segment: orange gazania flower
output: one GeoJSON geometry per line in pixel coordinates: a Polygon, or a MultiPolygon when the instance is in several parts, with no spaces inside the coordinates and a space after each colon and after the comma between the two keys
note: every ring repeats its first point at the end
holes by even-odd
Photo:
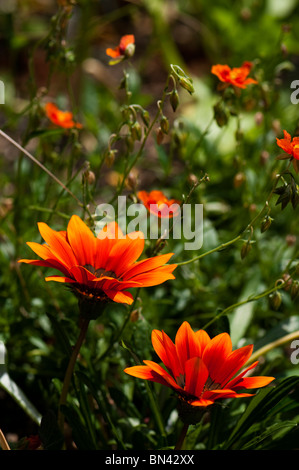
{"type": "Polygon", "coordinates": [[[284,139],[276,139],[277,145],[285,151],[289,155],[297,160],[299,160],[299,137],[295,137],[292,139],[291,135],[285,130],[283,131],[284,135],[284,139]]]}
{"type": "Polygon", "coordinates": [[[231,68],[227,65],[213,65],[211,71],[214,74],[218,77],[220,81],[226,83],[228,87],[229,83],[230,84],[236,87],[241,88],[246,88],[247,85],[252,84],[257,84],[258,82],[251,78],[247,78],[249,74],[252,67],[252,63],[247,61],[243,63],[241,67],[237,68],[231,68]]]}
{"type": "Polygon", "coordinates": [[[175,217],[179,215],[180,209],[180,202],[174,199],[169,199],[164,195],[162,191],[154,190],[150,192],[143,191],[139,191],[136,196],[141,200],[145,207],[153,214],[159,217],[166,218],[170,218],[175,217]]]}
{"type": "Polygon", "coordinates": [[[47,116],[52,123],[60,127],[65,128],[82,128],[82,125],[80,123],[76,123],[73,119],[73,115],[71,112],[67,111],[63,111],[59,110],[57,106],[53,103],[50,102],[45,105],[45,111],[47,116]]]}
{"type": "Polygon", "coordinates": [[[63,274],[46,277],[46,281],[54,281],[69,284],[73,291],[79,298],[94,301],[106,301],[111,300],[118,303],[131,304],[133,300],[132,294],[126,291],[130,288],[147,287],[157,285],[174,278],[172,273],[176,265],[166,265],[173,253],[166,254],[136,262],[143,252],[144,246],[144,236],[142,232],[134,232],[124,235],[116,223],[109,224],[95,237],[93,233],[78,216],[73,215],[70,220],[66,231],[55,231],[46,224],[42,222],[38,224],[40,233],[46,244],[40,244],[32,242],[27,242],[28,246],[43,260],[35,260],[21,259],[20,262],[57,269],[63,274]]]}
{"type": "Polygon", "coordinates": [[[186,320],[178,330],[174,343],[164,331],[152,330],[152,343],[155,351],[160,358],[165,368],[150,360],[144,360],[145,365],[134,366],[125,369],[126,373],[133,376],[162,384],[172,389],[184,403],[196,407],[206,407],[221,399],[252,396],[252,394],[244,393],[237,393],[242,389],[254,389],[266,386],[275,379],[271,377],[245,377],[245,374],[259,363],[255,362],[240,373],[240,369],[249,360],[254,346],[248,345],[232,351],[232,343],[230,337],[227,333],[220,334],[211,339],[205,330],[193,331],[186,320]]]}
{"type": "Polygon", "coordinates": [[[108,62],[112,65],[117,63],[126,58],[131,57],[134,55],[135,49],[135,39],[134,35],[126,35],[122,37],[121,37],[119,45],[115,48],[114,49],[110,48],[106,48],[106,54],[116,60],[108,62]]]}

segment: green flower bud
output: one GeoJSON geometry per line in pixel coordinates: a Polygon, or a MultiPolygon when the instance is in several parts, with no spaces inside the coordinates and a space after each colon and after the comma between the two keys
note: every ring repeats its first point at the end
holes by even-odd
{"type": "Polygon", "coordinates": [[[148,111],[147,110],[143,110],[141,114],[142,119],[145,125],[148,126],[150,122],[150,116],[148,111]]]}
{"type": "Polygon", "coordinates": [[[160,125],[161,129],[164,134],[168,134],[169,128],[169,123],[168,119],[164,116],[163,115],[160,121],[160,125]]]}
{"type": "Polygon", "coordinates": [[[133,57],[133,56],[135,52],[135,45],[133,44],[129,44],[126,48],[124,53],[125,57],[125,58],[129,58],[133,57]]]}
{"type": "Polygon", "coordinates": [[[140,140],[142,135],[142,130],[140,125],[137,121],[132,125],[131,130],[131,135],[133,140],[140,140]]]}
{"type": "Polygon", "coordinates": [[[266,215],[261,224],[261,233],[263,233],[269,229],[272,223],[272,222],[274,219],[273,220],[270,216],[266,215]]]}
{"type": "Polygon", "coordinates": [[[282,300],[282,299],[281,295],[279,291],[276,291],[269,295],[269,300],[271,308],[275,309],[273,310],[278,310],[281,304],[282,300]]]}
{"type": "Polygon", "coordinates": [[[174,112],[175,112],[179,104],[179,95],[176,89],[175,89],[171,92],[170,97],[170,103],[174,112]]]}
{"type": "Polygon", "coordinates": [[[249,242],[245,242],[242,247],[241,250],[241,259],[243,259],[247,256],[251,249],[251,244],[249,242]]]}
{"type": "Polygon", "coordinates": [[[294,300],[297,296],[299,292],[299,282],[297,281],[293,281],[291,288],[291,299],[294,300]]]}

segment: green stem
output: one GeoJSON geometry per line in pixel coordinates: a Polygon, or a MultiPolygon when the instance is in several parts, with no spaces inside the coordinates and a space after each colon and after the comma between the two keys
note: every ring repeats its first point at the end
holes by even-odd
{"type": "Polygon", "coordinates": [[[72,198],[74,198],[79,205],[82,206],[81,202],[62,182],[31,154],[14,140],[1,130],[0,131],[0,135],[2,136],[22,152],[37,165],[45,172],[57,183],[66,191],[69,193],[72,198]]]}
{"type": "Polygon", "coordinates": [[[61,394],[59,403],[58,420],[59,427],[63,432],[64,418],[61,407],[66,404],[70,383],[72,378],[75,365],[76,361],[87,332],[90,320],[88,319],[83,319],[81,325],[80,333],[76,343],[74,347],[69,361],[64,380],[61,394]]]}
{"type": "Polygon", "coordinates": [[[167,95],[167,91],[171,74],[169,74],[167,78],[162,97],[159,101],[158,110],[151,123],[148,127],[145,133],[143,140],[139,149],[136,155],[131,164],[126,167],[124,173],[119,189],[110,202],[111,204],[122,191],[124,187],[126,179],[132,168],[133,168],[140,157],[143,151],[148,138],[152,130],[160,115],[167,95]]]}
{"type": "Polygon", "coordinates": [[[179,266],[187,265],[188,264],[201,259],[206,256],[226,248],[231,245],[240,240],[243,235],[249,230],[253,228],[253,226],[255,223],[261,216],[265,210],[269,207],[269,203],[272,197],[279,180],[282,176],[283,175],[277,175],[276,181],[263,207],[260,212],[256,215],[243,231],[236,237],[235,238],[212,249],[204,253],[189,260],[180,263],[176,263],[178,267],[179,266]]]}
{"type": "Polygon", "coordinates": [[[259,300],[264,297],[268,296],[272,293],[286,286],[288,282],[288,280],[284,281],[279,284],[277,284],[273,287],[255,296],[236,303],[232,305],[223,310],[217,315],[216,315],[202,328],[205,329],[222,316],[226,314],[230,311],[235,309],[247,303],[259,300]]]}
{"type": "Polygon", "coordinates": [[[145,381],[145,385],[149,399],[150,405],[153,413],[160,432],[162,437],[165,439],[166,438],[166,434],[161,414],[160,409],[157,405],[157,400],[156,400],[152,390],[147,382],[148,381],[145,381]]]}
{"type": "Polygon", "coordinates": [[[245,367],[254,362],[261,356],[265,355],[267,353],[271,350],[283,345],[294,340],[295,339],[299,338],[299,330],[295,331],[282,337],[262,347],[253,353],[249,360],[245,365],[245,367]]]}

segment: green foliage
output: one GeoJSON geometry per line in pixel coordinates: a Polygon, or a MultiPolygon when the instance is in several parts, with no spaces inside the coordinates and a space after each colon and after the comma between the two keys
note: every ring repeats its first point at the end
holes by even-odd
{"type": "Polygon", "coordinates": [[[275,0],[230,2],[222,0],[199,2],[195,0],[122,2],[61,1],[54,5],[29,1],[10,4],[0,17],[3,52],[0,80],[5,84],[5,103],[0,105],[0,351],[5,350],[5,364],[0,363],[0,431],[17,436],[18,443],[10,443],[16,450],[30,434],[39,435],[43,449],[116,450],[173,449],[183,427],[178,417],[177,399],[171,390],[158,384],[132,378],[122,371],[145,360],[160,362],[151,344],[151,330],[162,329],[173,339],[182,321],[188,321],[194,329],[204,328],[211,336],[228,331],[235,348],[254,343],[253,355],[259,362],[257,375],[275,376],[274,385],[257,391],[254,397],[231,399],[208,407],[201,422],[190,426],[183,448],[197,450],[292,450],[298,448],[298,343],[298,163],[281,156],[275,139],[281,139],[285,128],[293,137],[298,134],[298,105],[291,103],[291,82],[297,80],[299,13],[297,2],[275,0]],[[26,241],[41,242],[36,224],[43,221],[56,230],[65,230],[72,213],[81,216],[91,228],[97,230],[99,204],[111,203],[117,212],[119,195],[137,203],[139,190],[161,189],[168,197],[186,203],[203,205],[203,246],[186,251],[187,237],[158,240],[145,239],[144,257],[171,252],[177,266],[174,281],[136,291],[133,307],[111,303],[100,318],[92,320],[76,363],[66,403],[60,408],[67,423],[65,440],[57,421],[59,403],[68,362],[80,330],[77,300],[63,284],[45,282],[46,268],[19,264],[18,259],[33,257],[26,241]],[[242,89],[221,87],[218,78],[210,72],[212,64],[226,64],[237,68],[246,60],[254,64],[250,74],[259,84],[242,89]],[[116,47],[122,34],[135,34],[135,56],[110,67],[106,47],[116,47]],[[83,128],[65,129],[51,124],[43,108],[50,101],[71,112],[83,128]]]}

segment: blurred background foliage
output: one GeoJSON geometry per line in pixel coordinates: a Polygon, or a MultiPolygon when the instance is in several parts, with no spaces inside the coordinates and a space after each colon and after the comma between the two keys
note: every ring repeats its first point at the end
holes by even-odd
{"type": "MultiPolygon", "coordinates": [[[[0,337],[7,349],[6,371],[43,416],[55,409],[68,357],[68,348],[77,336],[77,302],[63,286],[44,282],[45,270],[17,265],[17,259],[31,257],[25,241],[40,241],[36,224],[41,220],[62,231],[73,212],[88,218],[100,203],[108,202],[117,195],[119,178],[128,163],[124,141],[116,141],[113,146],[117,152],[112,160],[107,158],[108,141],[123,125],[123,110],[128,97],[120,85],[125,73],[132,103],[140,105],[154,116],[172,63],[180,66],[193,80],[194,94],[179,89],[180,104],[175,113],[166,99],[164,113],[170,124],[170,130],[158,144],[155,127],[122,193],[135,201],[137,190],[162,189],[169,197],[183,200],[192,188],[192,178],[210,177],[192,193],[191,202],[204,206],[204,239],[200,254],[236,237],[262,208],[272,188],[275,177],[286,165],[274,159],[280,153],[276,143],[284,128],[294,135],[298,125],[298,106],[291,103],[291,82],[298,79],[299,43],[299,6],[296,0],[250,0],[234,1],[176,0],[96,1],[0,0],[0,79],[5,83],[5,104],[0,105],[0,128],[27,149],[68,187],[84,204],[83,208],[51,178],[8,141],[1,136],[0,166],[0,337]],[[244,89],[236,101],[233,96],[222,122],[214,109],[219,99],[218,81],[210,72],[211,66],[218,63],[239,66],[246,60],[254,62],[253,74],[260,85],[244,89]],[[68,133],[52,127],[44,115],[43,104],[52,100],[62,109],[70,109],[85,129],[68,133]],[[130,62],[109,67],[105,48],[116,46],[123,34],[135,34],[136,52],[130,62]]],[[[269,230],[261,234],[259,223],[254,229],[252,248],[244,260],[240,256],[242,241],[193,263],[177,268],[175,281],[140,292],[135,311],[120,343],[118,336],[126,310],[125,306],[111,305],[103,317],[93,322],[82,356],[75,389],[84,388],[87,402],[93,397],[93,413],[90,417],[83,403],[78,414],[75,394],[68,415],[78,448],[93,447],[99,439],[103,447],[150,448],[173,443],[178,432],[173,397],[159,387],[150,387],[157,395],[165,428],[163,437],[151,409],[149,386],[124,375],[122,371],[131,361],[132,353],[140,359],[155,359],[150,340],[152,328],[164,329],[173,339],[178,326],[186,319],[193,328],[201,328],[223,309],[269,289],[283,276],[288,275],[289,262],[298,258],[298,211],[289,204],[283,211],[273,196],[270,204],[273,221],[269,230]]],[[[234,309],[209,327],[210,335],[229,330],[235,347],[251,342],[258,348],[299,329],[298,302],[287,289],[282,289],[280,306],[273,306],[267,296],[234,309]]],[[[256,408],[257,422],[251,421],[244,442],[242,426],[229,444],[241,448],[276,448],[295,445],[298,410],[298,390],[288,399],[291,388],[286,386],[286,401],[263,416],[264,408],[256,408]]],[[[245,400],[236,400],[230,407],[214,407],[210,420],[195,428],[189,437],[190,448],[217,448],[227,440],[227,428],[217,427],[218,422],[226,422],[231,432],[249,403],[245,400]],[[209,435],[208,424],[215,431],[209,435]]],[[[0,398],[0,426],[14,441],[37,431],[40,414],[29,415],[24,397],[16,397],[9,387],[2,387],[0,398]]],[[[273,349],[263,358],[258,372],[282,379],[298,375],[298,367],[290,361],[290,344],[273,349]]],[[[169,240],[165,251],[175,252],[174,261],[185,261],[198,255],[197,251],[184,251],[181,240],[169,240]]],[[[130,154],[135,155],[140,145],[137,140],[130,154]]]]}

